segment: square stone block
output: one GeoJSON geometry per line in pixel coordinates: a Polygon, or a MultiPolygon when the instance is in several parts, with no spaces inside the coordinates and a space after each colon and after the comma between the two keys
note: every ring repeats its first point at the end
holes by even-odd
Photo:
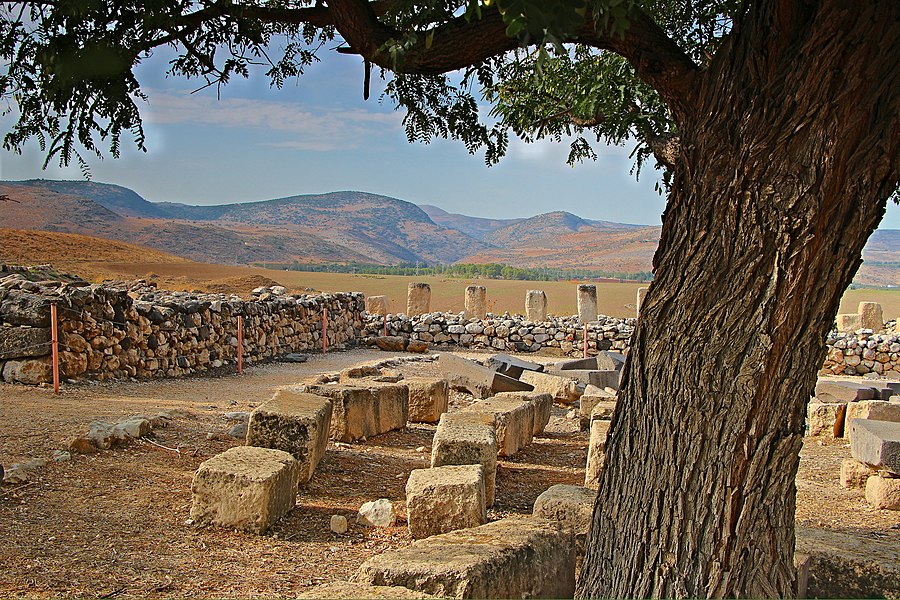
{"type": "Polygon", "coordinates": [[[573,534],[543,519],[507,518],[474,528],[454,531],[417,541],[405,548],[386,551],[367,560],[353,577],[353,581],[370,585],[399,585],[440,597],[459,598],[570,598],[574,595],[575,553],[573,534]]]}
{"type": "Polygon", "coordinates": [[[834,438],[837,431],[843,432],[843,424],[846,408],[846,403],[834,402],[828,403],[824,403],[813,400],[808,403],[807,410],[807,431],[806,435],[812,437],[821,437],[834,438]]]}
{"type": "Polygon", "coordinates": [[[431,467],[437,467],[447,465],[482,465],[484,469],[485,497],[487,506],[492,506],[494,501],[498,449],[494,415],[487,413],[445,413],[441,418],[433,439],[431,461],[431,467]]]}
{"type": "Polygon", "coordinates": [[[843,488],[865,488],[868,477],[876,473],[876,470],[854,459],[843,459],[841,463],[840,472],[840,483],[843,488]]]}
{"type": "Polygon", "coordinates": [[[900,474],[900,423],[863,419],[853,419],[850,424],[850,436],[851,454],[853,458],[866,464],[900,474]]]}
{"type": "Polygon", "coordinates": [[[599,419],[593,419],[590,424],[590,433],[588,453],[585,472],[585,486],[597,490],[599,483],[599,479],[605,459],[605,446],[608,433],[611,422],[599,419]]]}
{"type": "Polygon", "coordinates": [[[533,436],[539,435],[543,433],[549,421],[553,404],[553,398],[550,394],[537,392],[500,392],[495,397],[504,398],[517,398],[531,403],[534,407],[533,436]]]}
{"type": "Polygon", "coordinates": [[[531,443],[533,437],[534,419],[534,404],[518,398],[499,397],[495,396],[484,400],[478,401],[464,408],[462,412],[475,412],[493,414],[495,419],[498,453],[502,456],[511,456],[531,443]]]}
{"type": "Polygon", "coordinates": [[[534,503],[533,512],[534,517],[547,519],[557,523],[562,527],[572,531],[575,536],[577,556],[583,557],[586,538],[591,525],[594,502],[598,491],[585,487],[559,484],[551,487],[540,494],[534,503]]]}
{"type": "Polygon", "coordinates": [[[300,475],[300,464],[288,453],[281,450],[246,446],[237,446],[202,462],[192,481],[192,499],[191,518],[195,523],[203,525],[214,525],[262,534],[275,522],[294,507],[300,475]]]}
{"type": "Polygon", "coordinates": [[[333,409],[330,431],[331,438],[337,441],[350,442],[366,437],[372,437],[396,429],[405,428],[408,416],[408,388],[401,384],[386,384],[371,382],[364,387],[357,385],[331,384],[318,384],[303,386],[300,390],[332,399],[333,409]]]}
{"type": "Polygon", "coordinates": [[[487,522],[484,476],[484,467],[479,465],[449,465],[426,469],[416,469],[411,472],[406,485],[406,497],[409,533],[413,538],[418,539],[455,530],[479,526],[487,522]]]}
{"type": "MultiPolygon", "coordinates": [[[[900,422],[900,402],[895,402],[883,400],[866,400],[862,401],[848,403],[846,408],[845,423],[849,424],[852,419],[869,419],[883,421],[900,422]]],[[[845,428],[849,436],[849,425],[845,428]]]]}
{"type": "Polygon", "coordinates": [[[563,377],[547,373],[542,373],[531,371],[524,371],[521,376],[520,380],[534,387],[534,391],[542,393],[549,393],[557,401],[567,404],[571,404],[577,401],[583,392],[585,386],[573,377],[563,377]]]}
{"type": "Polygon", "coordinates": [[[247,445],[282,450],[291,453],[300,464],[300,483],[308,481],[324,454],[328,442],[332,411],[332,402],[327,398],[311,394],[298,392],[288,389],[279,389],[272,398],[252,411],[249,420],[247,436],[247,445]]]}
{"type": "Polygon", "coordinates": [[[817,381],[815,395],[817,400],[824,403],[842,403],[873,399],[876,398],[876,390],[871,386],[849,381],[821,379],[817,381]]]}
{"type": "Polygon", "coordinates": [[[435,423],[439,421],[441,414],[447,412],[449,403],[449,384],[445,379],[425,378],[407,378],[402,381],[409,388],[409,422],[418,422],[435,423]]]}
{"type": "Polygon", "coordinates": [[[867,501],[873,508],[900,511],[900,478],[886,477],[879,474],[868,477],[865,487],[865,496],[867,501]]]}

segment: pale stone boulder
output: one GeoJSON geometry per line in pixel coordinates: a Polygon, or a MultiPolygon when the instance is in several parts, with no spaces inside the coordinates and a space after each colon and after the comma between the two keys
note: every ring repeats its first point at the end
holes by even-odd
{"type": "Polygon", "coordinates": [[[520,398],[513,398],[497,396],[478,401],[464,408],[462,412],[474,412],[492,414],[495,420],[498,453],[502,456],[511,456],[531,443],[533,437],[535,408],[532,403],[520,398]]]}
{"type": "Polygon", "coordinates": [[[843,420],[846,408],[846,403],[826,403],[814,401],[809,401],[807,408],[807,436],[814,437],[835,437],[835,432],[837,428],[843,429],[843,420]]]}
{"type": "Polygon", "coordinates": [[[389,499],[384,498],[364,503],[360,508],[357,515],[357,523],[366,527],[391,527],[395,525],[396,521],[396,515],[393,504],[389,499]]]}
{"type": "Polygon", "coordinates": [[[377,296],[368,296],[365,301],[365,309],[368,314],[373,315],[385,316],[388,312],[388,297],[384,295],[377,296]]]}
{"type": "Polygon", "coordinates": [[[401,586],[375,586],[343,581],[337,581],[312,587],[295,597],[305,599],[358,600],[362,599],[385,600],[412,600],[432,598],[433,597],[401,586]]]}
{"type": "Polygon", "coordinates": [[[867,479],[872,475],[876,473],[876,470],[863,463],[853,459],[843,459],[841,463],[840,472],[840,485],[845,488],[865,488],[867,479]]]}
{"type": "Polygon", "coordinates": [[[492,507],[494,500],[498,450],[495,421],[493,414],[479,413],[461,413],[446,413],[442,415],[433,439],[431,459],[431,467],[438,467],[446,465],[482,465],[484,469],[485,495],[486,505],[492,507]]]}
{"type": "Polygon", "coordinates": [[[900,478],[889,478],[879,474],[870,476],[866,481],[865,490],[865,496],[868,503],[875,509],[900,510],[900,478]]]}
{"type": "Polygon", "coordinates": [[[838,314],[836,318],[836,326],[838,331],[844,333],[853,332],[861,328],[861,321],[859,313],[845,313],[843,314],[838,314]]]}
{"type": "Polygon", "coordinates": [[[849,423],[854,419],[866,419],[895,422],[900,422],[900,402],[896,402],[881,400],[864,400],[866,401],[852,402],[847,404],[845,421],[848,425],[846,428],[849,434],[849,423]]]}
{"type": "Polygon", "coordinates": [[[858,306],[858,312],[860,320],[860,327],[866,329],[870,329],[877,333],[884,327],[884,323],[882,306],[876,302],[860,302],[858,306]]]}
{"type": "Polygon", "coordinates": [[[358,385],[330,384],[316,384],[304,386],[300,390],[331,399],[333,408],[330,430],[330,437],[336,441],[351,442],[366,437],[370,437],[405,427],[408,419],[408,388],[401,384],[388,384],[371,382],[365,388],[358,385]]]}
{"type": "Polygon", "coordinates": [[[466,287],[465,292],[465,300],[464,304],[466,317],[470,319],[475,318],[480,319],[486,317],[486,287],[478,285],[471,285],[466,287]]]}
{"type": "Polygon", "coordinates": [[[525,305],[525,315],[527,320],[533,322],[542,322],[546,320],[547,316],[547,298],[545,292],[541,290],[529,290],[526,292],[525,305]]]}
{"type": "Polygon", "coordinates": [[[431,290],[430,285],[425,283],[413,282],[408,284],[407,315],[411,317],[425,314],[430,312],[431,290]]]}
{"type": "Polygon", "coordinates": [[[551,374],[531,371],[523,371],[519,380],[533,387],[534,391],[542,393],[548,393],[557,401],[568,404],[571,404],[578,401],[584,390],[584,385],[579,382],[576,378],[570,377],[563,377],[551,374]]]}
{"type": "Polygon", "coordinates": [[[591,526],[593,507],[597,492],[591,488],[571,485],[559,484],[551,487],[540,494],[534,503],[533,512],[534,517],[547,519],[557,523],[562,527],[573,532],[576,544],[576,555],[579,562],[583,557],[587,535],[591,526]]]}
{"type": "Polygon", "coordinates": [[[403,380],[409,391],[409,413],[408,418],[410,422],[419,422],[434,423],[439,421],[441,414],[447,412],[449,403],[449,384],[445,379],[431,378],[407,378],[403,380]]]}
{"type": "Polygon", "coordinates": [[[850,436],[851,454],[854,459],[869,465],[895,473],[900,474],[900,423],[862,419],[854,419],[850,424],[850,436]]]}
{"type": "Polygon", "coordinates": [[[282,450],[288,452],[300,463],[300,483],[310,480],[315,469],[324,455],[328,441],[332,414],[332,402],[327,398],[306,393],[302,393],[289,389],[279,389],[272,398],[259,406],[250,413],[247,435],[247,445],[282,450]]]}
{"type": "Polygon", "coordinates": [[[477,465],[449,465],[426,469],[418,469],[411,471],[406,487],[406,497],[409,533],[415,540],[459,529],[474,527],[484,524],[487,520],[483,465],[477,465]]]}
{"type": "Polygon", "coordinates": [[[194,476],[191,488],[192,494],[191,520],[200,525],[213,525],[261,534],[294,507],[300,476],[300,464],[288,453],[280,450],[239,445],[203,462],[194,476]]]}
{"type": "Polygon", "coordinates": [[[575,550],[572,532],[559,529],[557,525],[542,519],[507,518],[474,528],[454,531],[417,541],[407,547],[382,553],[367,560],[353,577],[353,581],[370,585],[399,585],[440,597],[457,598],[570,598],[574,595],[575,577],[575,550]]]}
{"type": "Polygon", "coordinates": [[[585,486],[593,489],[597,489],[599,484],[599,480],[605,458],[605,449],[606,441],[611,421],[595,419],[590,422],[590,433],[588,453],[585,472],[585,486]]]}
{"type": "Polygon", "coordinates": [[[596,321],[598,316],[597,307],[597,293],[596,286],[592,284],[579,284],[577,287],[577,309],[579,322],[586,323],[596,321]]]}
{"type": "Polygon", "coordinates": [[[549,421],[551,414],[553,402],[553,398],[549,393],[529,392],[501,392],[495,396],[499,398],[517,398],[531,403],[534,407],[533,436],[541,435],[544,431],[549,421]]]}

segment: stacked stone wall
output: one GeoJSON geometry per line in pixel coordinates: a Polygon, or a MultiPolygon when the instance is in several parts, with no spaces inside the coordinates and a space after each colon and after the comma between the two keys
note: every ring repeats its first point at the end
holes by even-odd
{"type": "MultiPolygon", "coordinates": [[[[890,378],[900,378],[900,333],[878,333],[865,329],[852,333],[831,332],[827,338],[828,349],[822,373],[836,375],[864,375],[873,373],[890,378]]],[[[897,329],[888,323],[884,330],[888,331],[897,329]]]]}
{"type": "Polygon", "coordinates": [[[327,348],[343,348],[357,343],[364,316],[364,296],[358,292],[317,295],[287,295],[282,288],[258,289],[250,300],[228,295],[160,291],[141,282],[133,284],[84,285],[55,282],[31,282],[12,274],[0,281],[0,371],[3,381],[33,384],[51,381],[50,304],[57,305],[61,377],[90,379],[178,377],[234,365],[237,359],[239,315],[243,320],[243,359],[246,364],[273,359],[292,352],[322,352],[323,311],[327,309],[327,348]]]}

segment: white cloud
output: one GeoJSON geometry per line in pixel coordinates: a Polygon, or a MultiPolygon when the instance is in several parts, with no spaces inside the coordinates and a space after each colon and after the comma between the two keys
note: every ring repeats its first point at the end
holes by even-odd
{"type": "Polygon", "coordinates": [[[158,125],[207,125],[235,129],[251,129],[271,133],[273,141],[266,146],[320,151],[350,149],[364,146],[373,136],[398,131],[403,116],[393,112],[374,112],[361,109],[337,109],[329,107],[312,107],[295,103],[239,98],[216,99],[208,96],[149,90],[149,105],[144,110],[146,123],[158,125]]]}

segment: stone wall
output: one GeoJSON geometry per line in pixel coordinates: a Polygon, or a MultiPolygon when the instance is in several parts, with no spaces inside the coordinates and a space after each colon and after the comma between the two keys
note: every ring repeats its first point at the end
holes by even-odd
{"type": "MultiPolygon", "coordinates": [[[[853,333],[844,333],[832,332],[827,339],[828,349],[822,373],[837,375],[862,375],[874,373],[891,378],[900,378],[900,333],[875,333],[871,330],[863,329],[853,333]]],[[[885,327],[888,332],[897,328],[885,327]]]]}
{"type": "Polygon", "coordinates": [[[57,304],[61,377],[100,379],[122,378],[177,377],[236,364],[238,316],[243,316],[243,359],[246,364],[268,360],[291,352],[322,352],[323,308],[328,308],[328,348],[341,348],[357,343],[364,316],[364,297],[360,292],[317,295],[286,295],[284,288],[258,288],[250,300],[227,295],[160,291],[142,282],[97,285],[69,284],[51,281],[31,282],[14,273],[0,280],[0,373],[3,381],[33,384],[51,381],[50,304],[57,304]]]}

